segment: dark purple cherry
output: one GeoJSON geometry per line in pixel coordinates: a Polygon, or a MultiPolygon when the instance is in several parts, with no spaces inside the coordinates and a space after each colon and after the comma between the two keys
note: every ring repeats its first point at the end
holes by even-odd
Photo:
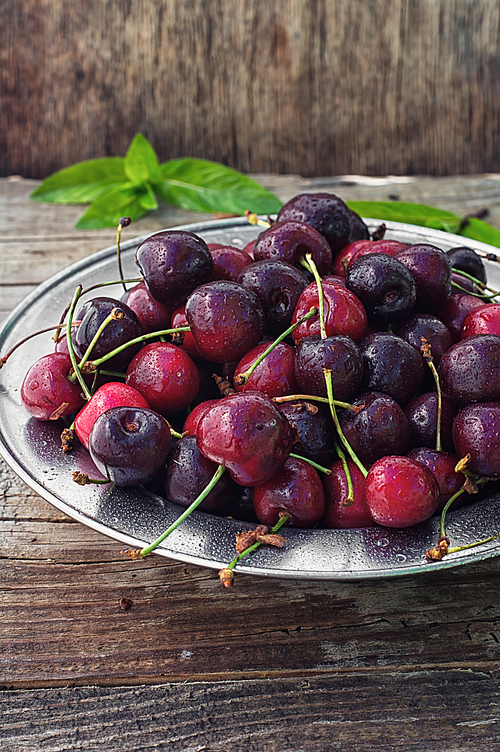
{"type": "Polygon", "coordinates": [[[420,313],[415,313],[399,325],[395,330],[395,334],[403,339],[416,349],[420,353],[423,338],[429,342],[434,363],[437,368],[442,356],[454,343],[453,337],[450,332],[440,319],[430,314],[420,313]]]}
{"type": "Polygon", "coordinates": [[[349,488],[343,463],[339,459],[330,465],[331,474],[325,476],[323,483],[325,491],[325,512],[321,522],[321,526],[328,529],[347,529],[371,527],[376,526],[367,509],[365,495],[365,479],[359,468],[352,461],[348,459],[348,467],[353,488],[353,499],[348,501],[349,488]]]}
{"type": "MultiPolygon", "coordinates": [[[[76,356],[80,359],[82,358],[101,325],[115,307],[120,309],[124,314],[122,319],[110,322],[101,334],[91,353],[90,360],[96,360],[129,341],[143,335],[142,325],[136,314],[124,303],[109,297],[96,297],[86,302],[76,313],[75,320],[81,322],[77,329],[71,335],[76,356]]],[[[106,362],[106,368],[112,370],[119,370],[125,367],[142,346],[138,344],[127,348],[106,362]]]]}
{"type": "Polygon", "coordinates": [[[340,416],[340,423],[343,431],[352,448],[363,463],[370,465],[384,455],[395,455],[405,454],[410,444],[410,431],[407,419],[400,405],[392,398],[387,395],[376,392],[368,392],[360,395],[353,401],[353,405],[360,406],[361,410],[357,413],[347,410],[343,410],[340,416]]]}
{"type": "Polygon", "coordinates": [[[141,323],[144,333],[149,333],[170,327],[171,319],[174,308],[159,302],[152,297],[144,282],[140,282],[125,293],[122,297],[122,302],[126,303],[137,315],[141,323]]]}
{"type": "Polygon", "coordinates": [[[302,393],[325,397],[327,396],[324,368],[331,369],[334,398],[343,401],[347,401],[353,397],[360,387],[363,375],[363,362],[359,347],[349,336],[337,335],[322,339],[318,336],[307,336],[297,344],[295,354],[295,374],[302,393]]]}
{"type": "Polygon", "coordinates": [[[467,468],[471,473],[481,476],[493,477],[500,476],[500,402],[485,402],[466,406],[458,413],[453,426],[453,437],[456,451],[460,458],[470,455],[470,460],[467,468]]]}
{"type": "Polygon", "coordinates": [[[444,323],[452,335],[454,342],[460,341],[463,322],[470,311],[480,307],[484,306],[484,300],[472,295],[466,294],[452,294],[449,301],[439,312],[438,317],[444,323]]]}
{"type": "MultiPolygon", "coordinates": [[[[412,446],[424,446],[431,448],[436,448],[438,409],[438,398],[436,392],[426,392],[414,398],[405,408],[405,412],[410,428],[412,446]]],[[[452,428],[458,409],[448,398],[443,395],[442,400],[441,429],[441,442],[444,452],[453,450],[452,428]]]]}
{"type": "Polygon", "coordinates": [[[415,244],[399,252],[396,257],[400,261],[409,269],[415,280],[417,289],[416,310],[429,313],[435,313],[445,306],[451,295],[451,263],[447,255],[437,247],[426,244],[415,244]]]}
{"type": "Polygon", "coordinates": [[[500,335],[476,335],[467,338],[457,343],[444,354],[439,365],[439,373],[442,391],[454,402],[459,406],[463,406],[473,402],[486,402],[500,400],[500,335]]]}
{"type": "Polygon", "coordinates": [[[335,431],[333,422],[328,406],[303,400],[298,401],[278,403],[279,409],[287,418],[293,429],[297,432],[299,440],[293,445],[294,453],[312,460],[320,464],[325,465],[332,461],[334,450],[335,431]]]}
{"type": "MultiPolygon", "coordinates": [[[[217,469],[217,465],[202,454],[197,446],[195,436],[185,436],[177,441],[168,460],[165,484],[165,493],[167,499],[184,507],[188,507],[199,496],[209,483],[217,469]]],[[[233,481],[228,473],[224,473],[215,486],[196,509],[209,512],[220,509],[238,497],[241,493],[241,488],[233,481]]]]}
{"type": "Polygon", "coordinates": [[[346,275],[346,285],[359,299],[366,309],[368,316],[382,323],[387,323],[399,321],[409,315],[415,306],[416,296],[416,286],[412,273],[396,258],[387,254],[375,253],[358,256],[348,268],[346,275]]]}
{"type": "Polygon", "coordinates": [[[285,261],[264,259],[250,264],[242,271],[237,280],[239,284],[255,293],[261,301],[264,310],[265,322],[265,330],[276,336],[280,334],[290,326],[293,314],[302,291],[308,286],[309,282],[304,273],[285,261]]]}
{"type": "Polygon", "coordinates": [[[178,230],[166,230],[155,234],[145,240],[138,248],[135,257],[150,293],[158,301],[175,307],[180,305],[196,287],[210,280],[214,265],[213,259],[205,242],[194,233],[178,230]]]}
{"type": "Polygon", "coordinates": [[[171,448],[171,432],[166,420],[151,410],[144,408],[114,407],[101,414],[94,423],[89,436],[89,450],[93,460],[101,473],[119,486],[137,485],[148,482],[165,463],[171,448]]]}
{"type": "Polygon", "coordinates": [[[357,240],[368,239],[370,238],[369,231],[367,226],[362,219],[357,213],[352,210],[349,210],[351,225],[348,242],[350,243],[357,240]]]}
{"type": "Polygon", "coordinates": [[[284,261],[297,266],[307,253],[311,255],[320,275],[325,274],[329,271],[332,263],[332,251],[326,239],[310,225],[303,222],[289,220],[275,223],[261,233],[255,244],[254,253],[255,260],[262,260],[267,259],[284,261]]]}
{"type": "Polygon", "coordinates": [[[236,281],[238,277],[246,267],[252,263],[252,258],[242,249],[236,247],[219,245],[216,247],[211,247],[210,252],[214,261],[214,267],[210,281],[221,279],[236,281]]]}
{"type": "Polygon", "coordinates": [[[334,254],[341,250],[350,240],[352,224],[351,212],[343,200],[334,194],[324,193],[304,193],[294,197],[284,204],[278,215],[278,222],[292,220],[307,223],[325,237],[334,254]]]}
{"type": "Polygon", "coordinates": [[[305,460],[294,458],[289,458],[283,468],[267,481],[254,487],[253,500],[255,512],[259,522],[268,525],[275,525],[282,513],[290,514],[290,519],[284,524],[292,527],[305,528],[312,528],[323,516],[325,506],[324,491],[321,480],[316,470],[305,460]]]}
{"type": "Polygon", "coordinates": [[[264,314],[260,300],[255,293],[234,282],[219,280],[198,287],[189,297],[186,303],[185,313],[200,355],[207,360],[217,363],[237,361],[250,349],[259,343],[264,329],[264,314]]]}
{"type": "Polygon", "coordinates": [[[456,247],[445,252],[451,263],[453,269],[461,270],[474,277],[483,283],[486,283],[486,272],[484,264],[481,258],[473,249],[466,247],[456,247]]]}
{"type": "Polygon", "coordinates": [[[397,401],[403,407],[415,396],[423,381],[425,370],[424,362],[420,354],[410,345],[399,337],[392,334],[381,332],[377,332],[367,336],[360,344],[360,348],[363,358],[364,373],[363,380],[363,389],[367,391],[377,391],[385,393],[397,401]]]}
{"type": "MultiPolygon", "coordinates": [[[[465,482],[465,476],[461,473],[455,471],[455,467],[459,460],[458,455],[452,452],[444,452],[426,447],[413,448],[408,452],[407,456],[411,459],[418,461],[425,465],[434,474],[439,486],[440,494],[437,511],[442,510],[447,502],[453,495],[459,491],[465,482]]],[[[451,508],[456,508],[455,502],[451,508]]]]}

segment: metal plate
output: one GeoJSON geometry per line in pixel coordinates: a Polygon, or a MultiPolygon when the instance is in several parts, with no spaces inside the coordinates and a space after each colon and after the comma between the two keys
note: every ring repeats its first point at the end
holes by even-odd
{"type": "MultiPolygon", "coordinates": [[[[86,450],[80,446],[71,454],[61,455],[59,439],[61,422],[43,423],[29,417],[21,403],[20,390],[25,373],[35,360],[54,349],[51,334],[38,336],[17,350],[0,373],[0,452],[7,462],[24,481],[45,499],[71,517],[131,547],[139,548],[156,539],[177,517],[181,510],[174,504],[136,488],[107,490],[105,486],[78,486],[72,480],[72,470],[79,469],[92,475],[93,464],[86,450]]],[[[425,552],[437,542],[440,520],[436,517],[411,529],[303,530],[286,529],[287,545],[281,550],[263,547],[236,570],[256,575],[285,578],[354,580],[408,575],[480,561],[500,554],[500,540],[447,556],[441,563],[425,563],[425,552]]],[[[10,315],[0,333],[0,352],[4,353],[29,333],[58,322],[61,313],[72,297],[77,284],[89,285],[117,278],[116,251],[114,246],[90,256],[52,277],[30,294],[10,315]]],[[[174,559],[219,569],[232,560],[235,554],[235,534],[248,524],[195,511],[155,552],[174,559]]],[[[454,546],[465,545],[488,537],[497,533],[500,517],[500,495],[496,494],[448,515],[447,531],[454,546]]],[[[181,228],[197,233],[206,240],[243,247],[259,233],[242,218],[191,224],[181,228]]],[[[465,244],[464,238],[416,226],[387,222],[386,238],[394,238],[410,243],[429,242],[445,250],[465,244]]],[[[138,276],[133,254],[144,236],[124,243],[122,249],[125,276],[138,276]]],[[[486,262],[489,280],[497,290],[500,286],[500,268],[492,262],[486,262]]],[[[484,244],[466,239],[468,246],[488,252],[496,250],[484,244]]],[[[105,294],[119,298],[123,289],[118,286],[106,288],[105,294]]],[[[365,220],[372,230],[380,223],[375,220],[365,220]]]]}

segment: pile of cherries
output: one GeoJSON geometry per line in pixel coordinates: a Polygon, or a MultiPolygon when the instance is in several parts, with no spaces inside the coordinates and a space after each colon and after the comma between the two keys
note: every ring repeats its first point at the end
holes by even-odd
{"type": "Polygon", "coordinates": [[[120,485],[146,484],[183,508],[198,500],[219,469],[217,480],[198,508],[272,526],[285,514],[288,525],[305,528],[408,527],[427,520],[456,495],[458,504],[487,479],[500,477],[500,306],[487,297],[484,263],[474,250],[460,247],[446,252],[429,244],[370,238],[366,225],[335,195],[321,193],[297,195],[246,249],[207,243],[190,231],[160,231],[141,243],[135,256],[142,278],[118,300],[98,295],[79,305],[81,289],[77,290],[54,350],[32,365],[22,384],[22,401],[31,415],[40,420],[64,419],[87,449],[104,480],[120,485]]]}

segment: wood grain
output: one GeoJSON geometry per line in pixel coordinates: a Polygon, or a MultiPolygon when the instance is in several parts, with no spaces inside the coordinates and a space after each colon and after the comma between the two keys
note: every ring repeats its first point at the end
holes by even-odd
{"type": "Polygon", "coordinates": [[[177,156],[197,156],[216,160],[248,172],[275,172],[308,175],[351,174],[466,174],[499,170],[500,88],[498,39],[500,8],[493,0],[399,0],[395,2],[324,0],[309,3],[281,0],[253,4],[247,0],[178,1],[62,0],[2,0],[1,104],[4,125],[0,134],[0,173],[40,177],[80,160],[123,153],[138,130],[152,141],[162,161],[177,156]]]}

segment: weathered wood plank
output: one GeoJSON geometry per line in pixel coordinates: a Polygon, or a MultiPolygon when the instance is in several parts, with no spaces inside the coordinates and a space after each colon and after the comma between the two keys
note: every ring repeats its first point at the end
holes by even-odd
{"type": "Polygon", "coordinates": [[[24,691],[5,691],[0,696],[2,747],[7,752],[47,752],[59,750],[106,750],[110,752],[169,750],[184,752],[207,750],[211,752],[280,752],[284,750],[324,752],[332,750],[432,752],[478,750],[492,752],[498,751],[498,705],[500,698],[498,676],[476,671],[443,670],[434,672],[416,671],[403,674],[385,673],[383,678],[366,673],[332,673],[319,677],[267,679],[213,683],[197,682],[145,687],[85,687],[24,691]]]}
{"type": "Polygon", "coordinates": [[[185,155],[215,159],[248,172],[265,171],[306,174],[456,174],[499,170],[498,5],[490,0],[415,2],[410,0],[359,2],[319,0],[312,4],[278,0],[265,3],[233,2],[229,14],[224,0],[179,2],[123,3],[117,0],[55,1],[3,1],[3,50],[9,65],[4,68],[1,103],[4,123],[0,136],[1,174],[19,173],[39,178],[84,158],[123,154],[137,130],[150,137],[162,160],[185,155]]]}

